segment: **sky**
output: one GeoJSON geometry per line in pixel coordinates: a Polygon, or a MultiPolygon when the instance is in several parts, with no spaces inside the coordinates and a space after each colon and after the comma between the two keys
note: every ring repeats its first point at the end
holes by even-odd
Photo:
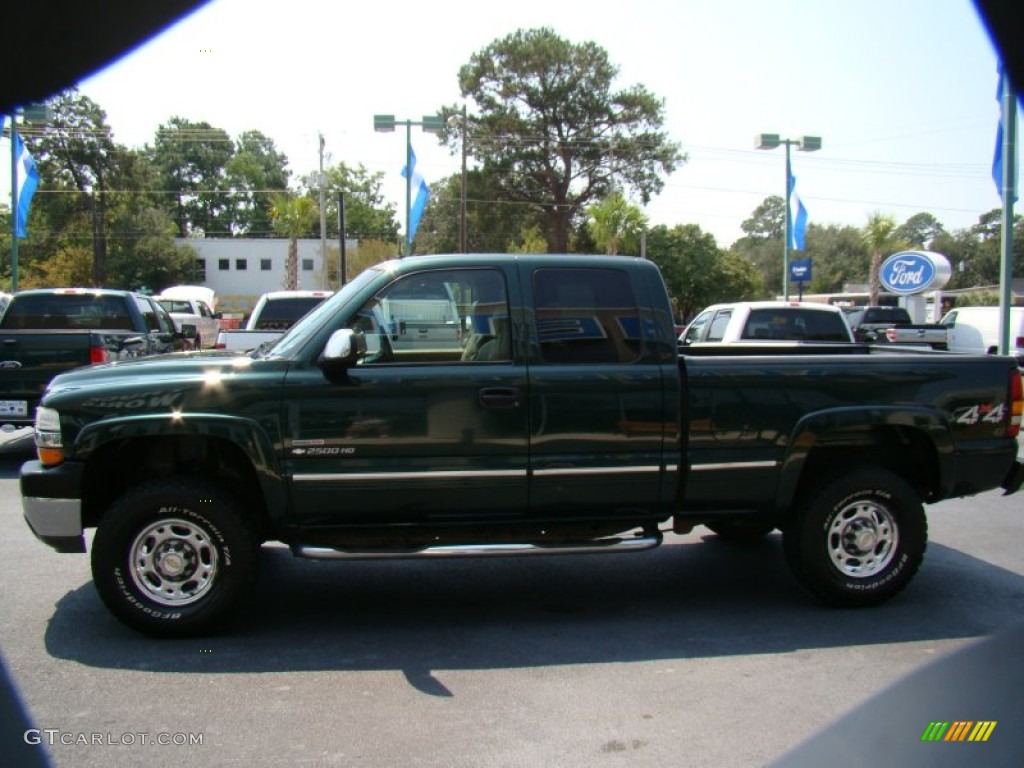
{"type": "MultiPolygon", "coordinates": [[[[644,210],[652,224],[697,224],[724,248],[743,235],[741,225],[768,196],[785,194],[785,150],[756,150],[755,135],[775,132],[786,138],[821,136],[820,152],[792,152],[793,172],[811,224],[863,226],[874,212],[891,215],[900,223],[922,211],[934,214],[949,231],[969,227],[1001,203],[990,175],[998,112],[996,54],[971,0],[636,0],[632,2],[525,0],[507,3],[417,2],[322,3],[317,0],[214,0],[78,86],[105,110],[116,141],[134,147],[152,144],[157,127],[173,116],[208,122],[234,136],[247,129],[261,130],[287,155],[294,178],[318,169],[318,135],[324,135],[327,166],[341,162],[384,174],[384,196],[404,212],[404,132],[374,133],[372,115],[380,113],[417,121],[447,105],[462,103],[456,75],[472,54],[519,29],[549,27],[571,43],[596,42],[619,69],[616,89],[640,84],[664,101],[665,129],[688,157],[644,210]]],[[[428,183],[458,172],[460,160],[415,126],[411,140],[428,183]]]]}

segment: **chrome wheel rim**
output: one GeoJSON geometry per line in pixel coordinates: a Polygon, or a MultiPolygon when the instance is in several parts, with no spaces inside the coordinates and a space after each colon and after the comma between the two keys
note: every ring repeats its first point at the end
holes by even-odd
{"type": "Polygon", "coordinates": [[[178,518],[159,520],[146,528],[135,538],[130,551],[131,577],[136,587],[148,598],[161,605],[174,607],[188,605],[200,599],[209,592],[216,579],[219,562],[218,553],[208,532],[196,523],[178,518]]]}
{"type": "Polygon", "coordinates": [[[831,562],[843,575],[856,579],[864,579],[876,576],[887,568],[895,556],[899,541],[898,525],[887,508],[872,501],[858,501],[844,507],[835,517],[829,527],[827,539],[827,547],[831,562]]]}

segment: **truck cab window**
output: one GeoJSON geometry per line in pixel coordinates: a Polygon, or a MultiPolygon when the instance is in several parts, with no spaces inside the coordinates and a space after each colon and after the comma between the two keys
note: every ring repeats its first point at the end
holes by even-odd
{"type": "Polygon", "coordinates": [[[544,362],[585,364],[633,362],[639,358],[641,345],[640,319],[630,279],[626,273],[615,269],[545,269],[537,269],[533,276],[533,288],[541,353],[544,362]]]}
{"type": "Polygon", "coordinates": [[[368,352],[361,364],[414,363],[489,362],[511,360],[511,348],[507,294],[502,273],[493,269],[428,270],[406,276],[388,285],[358,310],[349,326],[364,333],[368,352]]]}
{"type": "Polygon", "coordinates": [[[709,341],[721,341],[724,337],[726,328],[732,315],[732,311],[719,311],[711,322],[706,340],[709,341]]]}

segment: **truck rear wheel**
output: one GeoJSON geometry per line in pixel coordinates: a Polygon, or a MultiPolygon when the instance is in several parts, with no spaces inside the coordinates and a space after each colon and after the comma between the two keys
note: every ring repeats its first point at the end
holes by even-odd
{"type": "Polygon", "coordinates": [[[927,524],[921,500],[910,485],[894,473],[879,467],[864,467],[826,479],[806,496],[805,504],[784,532],[784,550],[791,571],[806,588],[827,602],[850,607],[878,604],[894,596],[910,582],[922,562],[927,540],[927,524]]]}
{"type": "Polygon", "coordinates": [[[117,618],[134,629],[153,636],[180,637],[201,634],[213,628],[235,608],[254,579],[258,560],[258,543],[229,495],[214,485],[176,480],[152,482],[129,490],[113,504],[99,524],[93,541],[91,557],[93,580],[101,599],[117,618]]]}

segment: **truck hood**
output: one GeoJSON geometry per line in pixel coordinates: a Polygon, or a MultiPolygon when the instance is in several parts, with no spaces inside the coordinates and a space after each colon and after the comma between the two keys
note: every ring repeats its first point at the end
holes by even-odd
{"type": "Polygon", "coordinates": [[[280,358],[253,359],[247,355],[187,352],[164,355],[140,360],[85,367],[55,377],[42,397],[41,406],[59,411],[66,439],[74,441],[79,433],[90,424],[111,419],[146,420],[167,415],[177,418],[187,415],[219,418],[225,415],[240,418],[274,420],[282,386],[292,361],[280,358]]]}
{"type": "Polygon", "coordinates": [[[189,380],[223,376],[249,369],[254,362],[250,357],[236,353],[196,352],[183,352],[82,367],[57,375],[50,383],[48,392],[53,393],[95,386],[134,386],[141,382],[155,385],[172,380],[189,380]]]}
{"type": "Polygon", "coordinates": [[[57,409],[81,424],[114,415],[186,412],[222,413],[226,410],[243,411],[279,388],[291,362],[278,358],[253,359],[246,355],[188,352],[80,368],[55,377],[44,394],[41,405],[57,409]]]}

